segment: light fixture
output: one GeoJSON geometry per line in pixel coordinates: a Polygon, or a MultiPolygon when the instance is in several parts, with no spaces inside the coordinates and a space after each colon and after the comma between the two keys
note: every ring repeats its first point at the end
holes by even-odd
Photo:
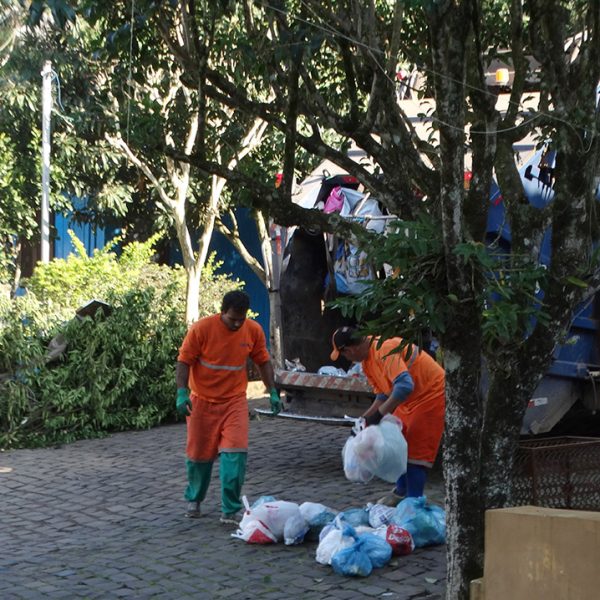
{"type": "Polygon", "coordinates": [[[495,73],[495,81],[497,85],[504,86],[508,85],[509,81],[509,70],[506,68],[498,68],[495,73]]]}

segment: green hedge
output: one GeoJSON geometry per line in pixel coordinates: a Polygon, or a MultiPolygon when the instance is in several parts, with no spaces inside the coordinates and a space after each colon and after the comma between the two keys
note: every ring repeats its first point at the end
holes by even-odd
{"type": "MultiPolygon", "coordinates": [[[[0,298],[0,448],[37,447],[103,435],[107,432],[148,427],[174,420],[175,365],[177,352],[186,331],[183,299],[185,283],[180,270],[150,264],[148,256],[141,261],[147,264],[136,270],[114,255],[109,261],[101,255],[102,266],[89,264],[94,258],[81,261],[85,272],[109,271],[117,274],[117,279],[126,283],[109,291],[103,290],[100,296],[112,306],[110,314],[97,313],[96,317],[74,318],[73,306],[93,292],[86,286],[102,287],[101,277],[79,277],[71,265],[51,263],[51,277],[41,266],[38,270],[34,293],[12,300],[0,298]],[[66,351],[58,358],[49,361],[48,344],[57,336],[68,345],[66,351]],[[66,269],[69,274],[63,286],[59,284],[66,269]],[[121,271],[129,271],[129,278],[121,271]]],[[[241,284],[214,274],[215,265],[211,260],[204,275],[201,296],[201,316],[216,312],[224,292],[241,284]]]]}

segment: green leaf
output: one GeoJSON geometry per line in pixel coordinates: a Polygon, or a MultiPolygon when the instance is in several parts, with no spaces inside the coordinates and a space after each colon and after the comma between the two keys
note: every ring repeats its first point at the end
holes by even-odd
{"type": "Polygon", "coordinates": [[[586,289],[589,287],[589,284],[582,280],[574,276],[569,276],[568,278],[567,276],[567,281],[573,285],[586,289]]]}

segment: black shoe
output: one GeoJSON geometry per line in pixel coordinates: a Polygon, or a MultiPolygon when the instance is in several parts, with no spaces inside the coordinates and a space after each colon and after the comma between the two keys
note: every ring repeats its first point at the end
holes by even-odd
{"type": "Polygon", "coordinates": [[[240,510],[234,513],[222,513],[220,519],[220,523],[224,524],[228,524],[238,526],[243,516],[243,511],[240,510]]]}
{"type": "Polygon", "coordinates": [[[389,493],[378,499],[376,503],[377,504],[383,505],[391,507],[395,507],[403,500],[405,496],[398,494],[395,488],[389,493]]]}
{"type": "Polygon", "coordinates": [[[200,508],[200,503],[198,502],[190,502],[189,501],[187,510],[185,514],[186,518],[200,518],[202,515],[200,508]]]}

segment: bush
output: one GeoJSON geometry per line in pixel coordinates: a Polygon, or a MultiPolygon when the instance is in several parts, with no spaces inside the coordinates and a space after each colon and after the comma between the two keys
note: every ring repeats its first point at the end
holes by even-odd
{"type": "Polygon", "coordinates": [[[76,251],[65,259],[56,259],[46,264],[38,263],[32,277],[23,280],[23,286],[52,309],[67,318],[80,306],[92,298],[108,301],[109,297],[117,297],[133,289],[142,289],[151,286],[161,291],[168,286],[174,286],[178,290],[175,294],[175,300],[184,299],[186,277],[184,269],[179,266],[173,268],[152,262],[153,249],[160,236],[153,236],[145,242],[135,242],[125,245],[119,257],[113,249],[120,239],[112,240],[103,248],[95,250],[93,257],[88,257],[84,246],[73,232],[68,231],[76,251]]]}
{"type": "Polygon", "coordinates": [[[12,356],[18,360],[10,366],[3,357],[4,380],[0,384],[1,403],[0,407],[1,447],[39,446],[93,436],[109,431],[153,426],[173,416],[174,372],[177,350],[185,331],[185,324],[179,311],[172,306],[167,292],[159,295],[151,287],[141,291],[128,291],[114,307],[110,316],[104,317],[99,311],[95,318],[74,319],[47,332],[37,329],[22,318],[2,330],[0,345],[4,358],[12,345],[12,356]],[[55,362],[47,362],[46,346],[52,333],[60,333],[67,345],[67,352],[55,362]]]}
{"type": "MultiPolygon", "coordinates": [[[[176,356],[186,330],[184,311],[185,274],[181,268],[160,267],[149,262],[151,256],[139,245],[123,252],[121,258],[102,252],[92,258],[76,257],[39,267],[29,283],[34,292],[13,300],[0,297],[0,448],[35,447],[102,435],[106,432],[149,427],[175,419],[174,402],[176,356]],[[73,318],[75,308],[92,297],[100,297],[113,307],[110,315],[98,313],[95,317],[73,318]],[[66,342],[68,350],[60,357],[49,362],[48,344],[54,338],[66,342]]],[[[202,316],[216,312],[224,292],[241,285],[213,273],[218,266],[212,258],[203,274],[200,312],[202,316]]]]}

